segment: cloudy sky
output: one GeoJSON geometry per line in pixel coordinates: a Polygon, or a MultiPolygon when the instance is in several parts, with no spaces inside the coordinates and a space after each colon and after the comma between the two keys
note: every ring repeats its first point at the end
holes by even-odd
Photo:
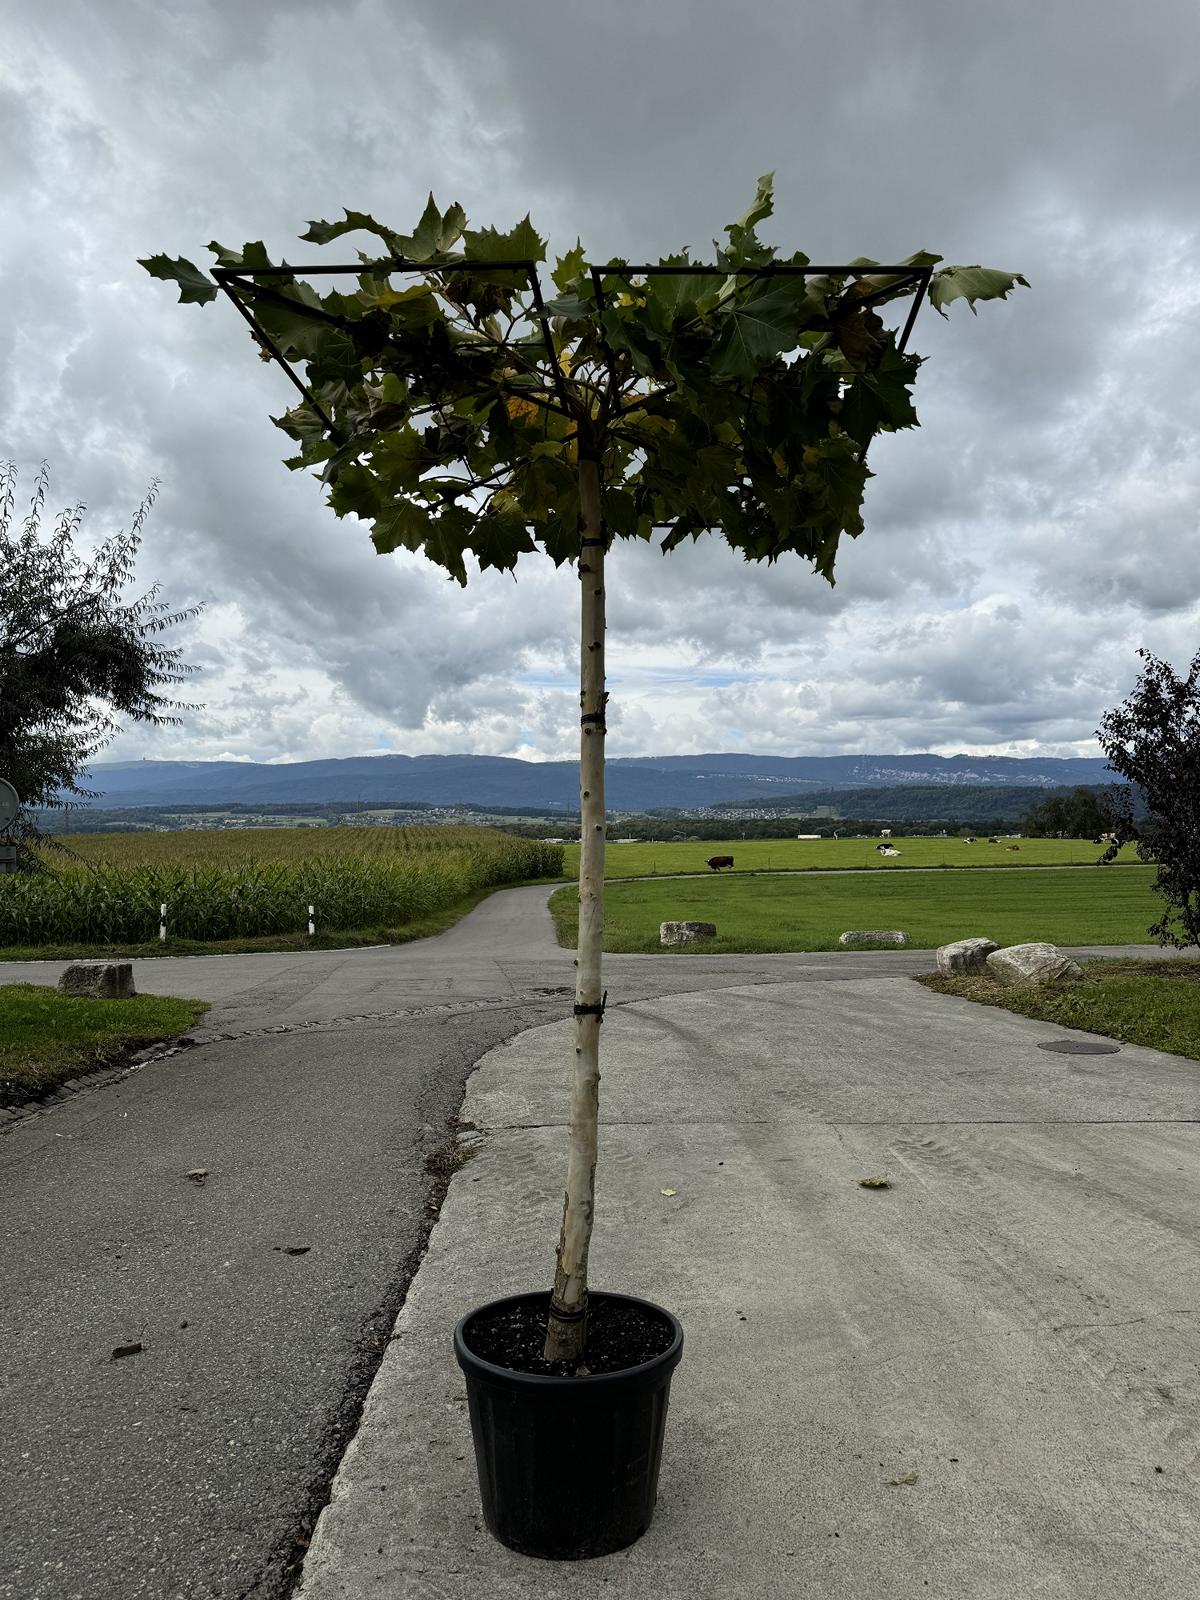
{"type": "Polygon", "coordinates": [[[610,585],[611,754],[912,752],[1092,755],[1098,716],[1132,685],[1141,644],[1183,665],[1200,642],[1200,19],[1194,0],[1002,0],[987,6],[960,0],[760,0],[737,8],[707,0],[104,0],[9,0],[0,72],[0,450],[32,474],[48,458],[58,504],[84,499],[93,537],[126,521],[152,477],[162,481],[141,564],[176,603],[206,605],[184,637],[203,708],[170,733],[126,732],[111,755],[286,760],[387,751],[567,757],[576,745],[575,580],[537,561],[459,589],[418,557],[375,557],[363,525],[333,517],[312,480],[279,464],[290,445],[268,420],[291,403],[283,375],[257,362],[231,306],[183,307],[135,261],[159,251],[207,262],[206,241],[263,238],[274,255],[318,256],[294,241],[309,219],[361,208],[408,232],[430,188],[481,224],[508,227],[527,211],[560,251],[580,235],[594,257],[651,258],[686,244],[700,250],[749,202],[759,173],[776,170],[776,212],[763,237],[817,259],[901,257],[919,249],[1025,273],[1032,286],[1006,302],[918,319],[920,429],[874,448],[864,536],[846,549],[833,591],[800,562],[758,571],[713,540],[664,558],[652,549],[619,547],[610,585]]]}

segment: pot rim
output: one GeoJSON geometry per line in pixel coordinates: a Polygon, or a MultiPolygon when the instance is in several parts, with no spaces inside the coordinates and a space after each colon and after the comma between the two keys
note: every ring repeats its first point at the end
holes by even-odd
{"type": "Polygon", "coordinates": [[[585,1387],[590,1391],[621,1384],[660,1368],[673,1369],[682,1356],[683,1328],[678,1318],[664,1307],[638,1296],[611,1291],[589,1290],[589,1300],[617,1301],[647,1308],[665,1318],[674,1330],[669,1347],[645,1361],[614,1371],[583,1376],[527,1373],[492,1362],[476,1354],[465,1341],[464,1330],[469,1322],[482,1313],[518,1303],[542,1300],[549,1301],[550,1291],[539,1290],[504,1296],[472,1308],[456,1324],[453,1335],[454,1351],[460,1366],[478,1378],[491,1378],[510,1385],[531,1386],[545,1393],[585,1387]]]}

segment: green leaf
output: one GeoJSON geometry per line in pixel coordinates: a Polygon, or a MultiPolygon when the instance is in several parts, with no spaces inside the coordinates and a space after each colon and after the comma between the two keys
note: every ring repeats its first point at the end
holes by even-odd
{"type": "Polygon", "coordinates": [[[376,510],[372,540],[378,553],[385,554],[402,547],[415,552],[420,550],[430,533],[433,520],[428,508],[406,498],[399,498],[376,510]]]}
{"type": "Polygon", "coordinates": [[[490,510],[475,519],[469,535],[470,547],[481,567],[509,571],[515,567],[520,554],[533,552],[537,547],[523,517],[514,511],[498,511],[490,510]]]}
{"type": "Polygon", "coordinates": [[[263,241],[252,241],[244,245],[241,251],[230,250],[214,240],[210,242],[207,248],[216,256],[220,266],[238,268],[268,267],[272,265],[263,241]]]}
{"type": "Polygon", "coordinates": [[[422,216],[412,236],[398,236],[397,241],[401,247],[397,253],[417,261],[426,261],[447,254],[461,236],[467,219],[463,208],[458,203],[452,204],[443,217],[431,192],[422,216]]]}
{"type": "Polygon", "coordinates": [[[750,206],[736,222],[727,226],[725,232],[730,236],[731,242],[735,242],[735,234],[753,234],[759,221],[764,220],[773,213],[773,190],[774,172],[763,175],[758,179],[755,196],[750,206]]]}
{"type": "Polygon", "coordinates": [[[723,318],[724,326],[713,356],[712,371],[714,376],[730,378],[753,376],[765,365],[784,352],[794,347],[804,314],[793,290],[763,283],[755,285],[750,295],[740,301],[731,302],[723,318]]]}
{"type": "Polygon", "coordinates": [[[378,436],[373,442],[370,451],[372,463],[386,481],[390,490],[410,490],[416,488],[425,464],[425,446],[421,435],[411,428],[405,428],[378,436]]]}
{"type": "Polygon", "coordinates": [[[379,223],[369,214],[346,210],[340,222],[310,221],[302,239],[319,244],[326,244],[351,232],[364,231],[374,234],[384,243],[390,255],[401,255],[405,252],[399,247],[403,241],[401,236],[379,223]]]}
{"type": "Polygon", "coordinates": [[[1029,288],[1028,280],[1021,274],[974,266],[951,266],[939,270],[933,275],[929,290],[930,301],[934,309],[945,315],[943,308],[958,298],[964,298],[974,313],[976,301],[998,298],[1004,299],[1019,284],[1029,288]]]}
{"type": "Polygon", "coordinates": [[[725,249],[716,243],[718,263],[723,266],[737,267],[765,264],[774,256],[774,248],[760,244],[756,232],[757,223],[773,213],[773,173],[759,178],[754,201],[738,221],[725,227],[729,242],[725,249]]]}
{"type": "MultiPolygon", "coordinates": [[[[681,320],[694,318],[701,309],[710,309],[715,302],[722,283],[721,278],[710,274],[673,274],[648,278],[647,295],[657,304],[669,328],[681,320]]],[[[690,265],[687,253],[662,258],[660,265],[690,265]]]]}
{"type": "Polygon", "coordinates": [[[914,356],[901,356],[892,348],[885,357],[879,368],[856,377],[845,394],[838,420],[842,428],[856,443],[865,448],[881,428],[889,431],[919,425],[909,386],[914,381],[920,360],[914,356]]]}
{"type": "Polygon", "coordinates": [[[565,293],[572,288],[584,273],[585,263],[585,253],[578,238],[576,244],[566,255],[559,258],[552,272],[552,279],[560,293],[565,293]]]}
{"type": "Polygon", "coordinates": [[[382,489],[375,473],[363,465],[353,464],[343,468],[334,484],[330,487],[329,504],[339,517],[351,514],[368,519],[375,518],[380,506],[382,489]]]}
{"type": "Polygon", "coordinates": [[[545,259],[546,241],[538,235],[528,215],[507,234],[502,234],[490,227],[475,231],[467,231],[464,235],[464,257],[467,261],[476,260],[512,261],[529,260],[539,262],[545,259]]]}
{"type": "Polygon", "coordinates": [[[150,258],[139,258],[139,263],[153,277],[179,284],[179,303],[206,303],[216,298],[219,290],[206,273],[184,258],[170,259],[164,253],[150,258]]]}
{"type": "Polygon", "coordinates": [[[591,299],[585,301],[577,293],[565,292],[544,303],[548,316],[563,318],[569,321],[584,321],[594,313],[595,305],[591,299]]]}

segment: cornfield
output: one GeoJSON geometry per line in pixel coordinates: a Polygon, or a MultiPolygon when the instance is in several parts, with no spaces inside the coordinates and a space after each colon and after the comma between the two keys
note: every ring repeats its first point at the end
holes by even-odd
{"type": "Polygon", "coordinates": [[[310,903],[320,932],[403,926],[437,912],[479,890],[524,879],[562,875],[562,848],[511,838],[489,829],[425,828],[375,828],[246,830],[228,834],[201,832],[78,837],[70,841],[78,860],[48,851],[46,872],[0,877],[0,945],[34,946],[62,943],[141,944],[158,938],[161,904],[166,904],[168,934],[183,939],[208,941],[307,931],[310,903]]]}

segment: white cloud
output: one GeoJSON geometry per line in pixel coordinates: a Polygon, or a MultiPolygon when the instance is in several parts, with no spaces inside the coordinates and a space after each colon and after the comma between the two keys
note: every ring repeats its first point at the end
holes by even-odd
{"type": "Polygon", "coordinates": [[[185,635],[204,709],[173,731],[128,730],[112,754],[276,759],[373,750],[570,756],[576,742],[575,597],[571,573],[523,562],[517,582],[489,573],[463,593],[417,557],[375,558],[362,526],[333,519],[312,482],[279,466],[287,444],[268,419],[290,402],[281,374],[259,364],[230,307],[181,307],[134,262],[152,251],[201,256],[206,240],[258,238],[292,257],[307,219],[356,205],[407,226],[431,186],[482,221],[510,222],[528,210],[561,248],[578,233],[601,253],[706,245],[768,167],[779,171],[774,239],[830,254],[895,254],[926,246],[1025,270],[1034,288],[1004,305],[919,320],[921,431],[877,444],[863,539],[846,545],[833,591],[800,564],[750,568],[713,539],[665,559],[643,546],[619,549],[609,575],[613,753],[931,751],[1091,753],[1098,716],[1130,686],[1138,644],[1186,661],[1200,625],[1200,406],[1195,384],[1200,273],[1196,246],[1200,17],[1180,0],[1089,7],[1088,23],[1037,0],[966,10],[927,0],[900,13],[859,0],[822,11],[774,0],[739,12],[735,59],[727,10],[711,1],[494,7],[477,0],[162,4],[110,0],[101,28],[83,0],[58,0],[9,25],[1,73],[0,450],[31,471],[49,456],[58,500],[87,499],[92,537],[126,518],[153,475],[163,480],[142,563],[173,600],[208,604],[185,635]]]}

